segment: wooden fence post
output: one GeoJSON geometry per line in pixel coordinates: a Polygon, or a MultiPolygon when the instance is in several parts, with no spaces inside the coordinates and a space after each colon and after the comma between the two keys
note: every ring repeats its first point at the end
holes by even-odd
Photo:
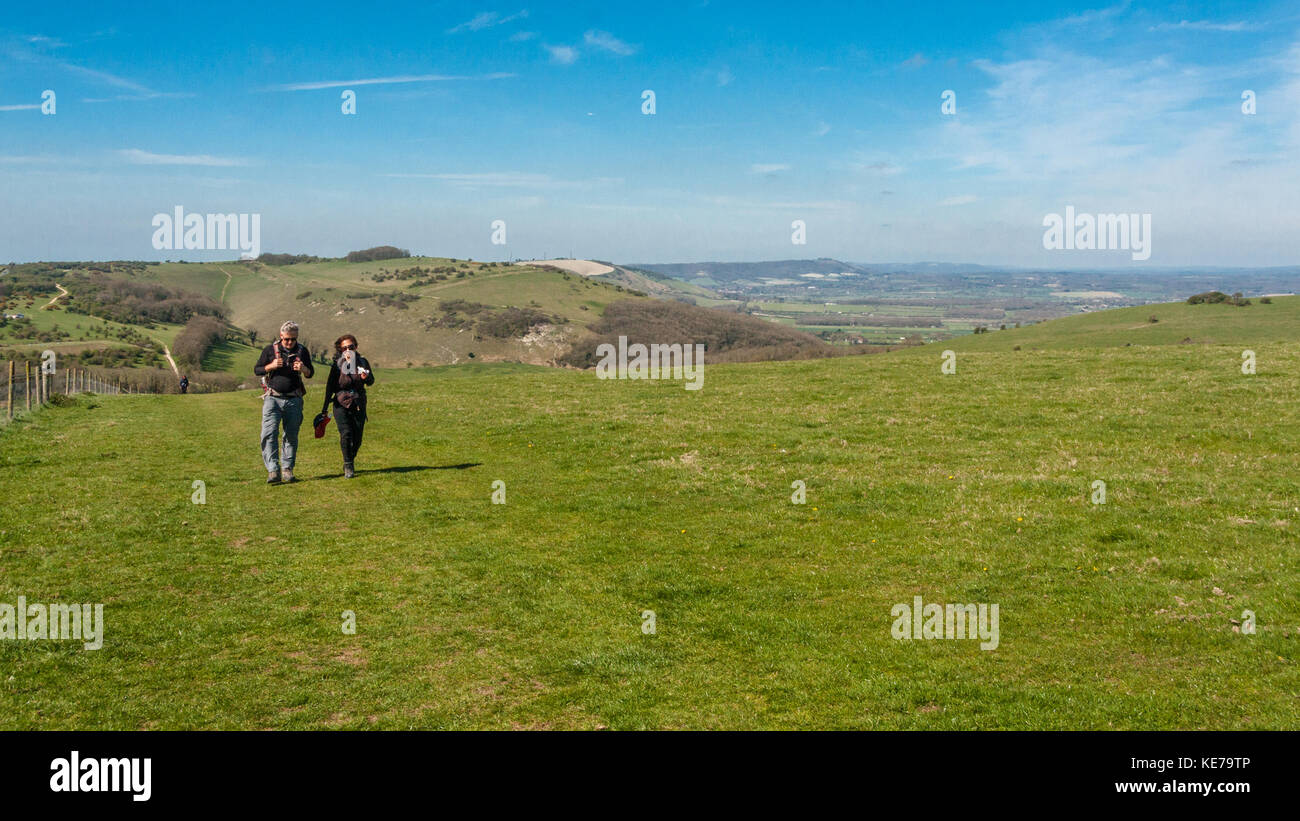
{"type": "Polygon", "coordinates": [[[25,392],[27,411],[31,412],[31,366],[29,361],[25,361],[25,392]]]}

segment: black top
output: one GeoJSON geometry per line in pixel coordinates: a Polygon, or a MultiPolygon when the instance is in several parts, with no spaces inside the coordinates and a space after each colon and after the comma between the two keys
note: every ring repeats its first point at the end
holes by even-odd
{"type": "Polygon", "coordinates": [[[339,366],[339,359],[335,357],[327,382],[323,409],[328,408],[332,399],[338,404],[336,397],[340,391],[351,391],[357,394],[356,408],[364,415],[366,407],[366,393],[365,386],[374,384],[374,374],[369,362],[366,358],[357,354],[357,368],[364,368],[368,374],[363,378],[356,374],[343,374],[339,366]]]}
{"type": "Polygon", "coordinates": [[[303,376],[310,378],[315,374],[307,348],[296,341],[292,349],[284,349],[278,341],[265,347],[255,366],[254,371],[257,376],[267,376],[267,382],[271,389],[282,394],[297,395],[300,391],[305,392],[305,387],[302,381],[303,376]],[[283,365],[268,374],[265,366],[275,359],[275,351],[279,347],[283,365]],[[300,359],[303,363],[301,372],[295,372],[292,367],[294,358],[300,359]]]}

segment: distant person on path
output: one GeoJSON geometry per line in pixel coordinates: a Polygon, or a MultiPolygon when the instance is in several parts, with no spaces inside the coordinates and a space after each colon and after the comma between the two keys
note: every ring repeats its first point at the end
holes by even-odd
{"type": "Polygon", "coordinates": [[[302,377],[313,378],[314,370],[308,350],[298,342],[299,326],[291,320],[281,326],[279,340],[264,348],[254,368],[255,374],[265,378],[267,390],[263,398],[261,445],[264,464],[268,472],[267,483],[294,482],[293,469],[295,462],[299,430],[303,416],[303,398],[307,392],[302,377]],[[284,440],[282,453],[279,443],[279,427],[282,422],[284,430],[284,440]]]}
{"type": "Polygon", "coordinates": [[[187,375],[183,375],[181,379],[179,385],[181,394],[186,394],[188,389],[189,383],[187,375]]]}
{"type": "Polygon", "coordinates": [[[366,386],[374,384],[374,376],[369,362],[358,353],[356,336],[345,334],[334,343],[336,354],[328,379],[322,413],[327,413],[332,398],[334,404],[335,418],[339,432],[345,478],[355,478],[354,461],[362,442],[364,426],[367,418],[366,397],[366,386]]]}

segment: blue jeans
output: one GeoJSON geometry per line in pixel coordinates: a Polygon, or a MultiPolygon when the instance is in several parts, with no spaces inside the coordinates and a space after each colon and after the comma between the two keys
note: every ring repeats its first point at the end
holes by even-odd
{"type": "Polygon", "coordinates": [[[264,398],[262,419],[261,446],[264,464],[268,473],[279,470],[279,465],[291,471],[295,463],[298,435],[303,418],[303,397],[277,397],[268,395],[264,398]],[[278,437],[281,421],[284,428],[284,439],[282,459],[280,452],[278,437]]]}

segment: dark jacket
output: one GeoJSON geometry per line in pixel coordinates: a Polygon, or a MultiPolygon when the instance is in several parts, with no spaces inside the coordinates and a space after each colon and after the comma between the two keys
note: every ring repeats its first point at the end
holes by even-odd
{"type": "Polygon", "coordinates": [[[329,406],[332,399],[337,406],[347,407],[351,405],[349,409],[363,416],[366,414],[366,385],[373,385],[375,380],[373,371],[367,359],[357,354],[357,366],[366,370],[367,374],[364,378],[356,374],[343,374],[340,368],[338,356],[333,362],[326,386],[323,413],[329,406]],[[349,391],[355,395],[355,399],[346,395],[349,391]],[[345,394],[341,401],[339,397],[340,393],[345,394]]]}
{"type": "Polygon", "coordinates": [[[264,348],[254,368],[255,375],[267,377],[267,382],[270,388],[278,393],[292,396],[304,394],[306,390],[302,380],[303,376],[310,378],[315,374],[308,350],[300,343],[295,343],[294,349],[281,349],[282,366],[268,373],[265,366],[275,359],[275,349],[281,345],[278,340],[264,348]],[[294,371],[292,365],[295,358],[300,359],[304,365],[301,372],[294,371]]]}

